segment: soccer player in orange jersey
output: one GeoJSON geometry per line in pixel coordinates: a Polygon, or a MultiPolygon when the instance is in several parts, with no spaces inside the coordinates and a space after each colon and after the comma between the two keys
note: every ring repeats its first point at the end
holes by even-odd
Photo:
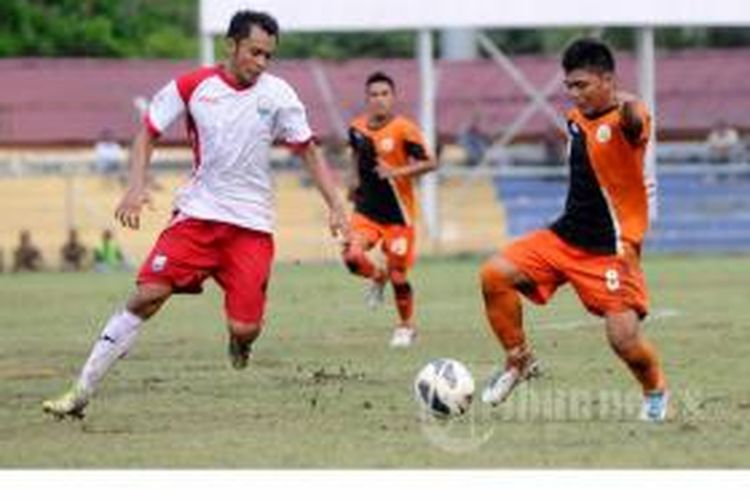
{"type": "Polygon", "coordinates": [[[503,402],[518,383],[537,373],[537,365],[522,325],[522,310],[519,292],[537,304],[545,304],[559,286],[569,282],[588,311],[604,318],[606,334],[610,345],[641,385],[644,393],[641,419],[661,422],[666,416],[668,397],[665,378],[655,349],[641,332],[640,322],[648,312],[647,290],[640,262],[642,243],[648,227],[648,203],[644,169],[644,155],[650,132],[650,117],[645,106],[633,96],[617,91],[614,58],[609,48],[599,40],[584,37],[571,43],[563,54],[564,83],[575,106],[568,114],[570,186],[563,214],[548,228],[536,231],[514,241],[500,253],[488,259],[481,268],[481,282],[487,318],[506,355],[505,366],[491,378],[482,394],[482,400],[493,405],[503,402]]]}
{"type": "Polygon", "coordinates": [[[413,290],[407,274],[414,261],[416,203],[413,186],[414,178],[437,167],[418,127],[410,120],[394,113],[396,88],[393,79],[380,71],[369,76],[366,81],[366,112],[352,121],[349,131],[349,140],[353,155],[356,174],[348,196],[355,206],[351,222],[351,241],[344,247],[343,258],[350,272],[370,280],[368,303],[372,308],[382,301],[385,284],[390,281],[393,288],[399,320],[391,341],[391,347],[407,347],[413,343],[416,333],[413,321],[414,305],[413,290]],[[385,268],[379,267],[365,254],[379,244],[387,262],[385,268]]]}

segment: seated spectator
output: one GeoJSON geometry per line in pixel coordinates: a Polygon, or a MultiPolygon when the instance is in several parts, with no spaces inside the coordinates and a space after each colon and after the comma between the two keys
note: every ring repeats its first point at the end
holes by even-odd
{"type": "Polygon", "coordinates": [[[60,251],[61,263],[61,271],[80,271],[84,269],[86,264],[85,260],[88,252],[85,246],[80,243],[78,237],[78,231],[75,229],[70,229],[66,243],[62,246],[60,251]]]}
{"type": "Polygon", "coordinates": [[[126,260],[120,248],[114,238],[111,230],[104,230],[102,234],[102,239],[99,247],[94,249],[94,267],[97,272],[105,272],[127,268],[126,260]]]}
{"type": "Polygon", "coordinates": [[[31,233],[27,230],[21,230],[19,240],[19,246],[15,249],[14,254],[13,272],[36,271],[42,270],[44,264],[42,255],[39,249],[31,240],[31,233]]]}
{"type": "Polygon", "coordinates": [[[479,116],[474,116],[464,129],[460,132],[457,138],[457,143],[465,149],[467,156],[467,162],[468,166],[473,167],[480,165],[484,158],[485,152],[489,144],[488,138],[481,130],[479,126],[479,116]]]}
{"type": "Polygon", "coordinates": [[[737,160],[742,151],[742,145],[738,131],[727,122],[721,119],[711,131],[707,139],[710,157],[711,161],[717,163],[728,163],[737,160]]]}

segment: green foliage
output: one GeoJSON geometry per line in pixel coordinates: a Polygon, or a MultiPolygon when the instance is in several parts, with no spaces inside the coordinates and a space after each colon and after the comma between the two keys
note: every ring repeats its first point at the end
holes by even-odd
{"type": "Polygon", "coordinates": [[[137,57],[183,58],[195,56],[197,48],[196,21],[196,0],[172,0],[168,2],[153,0],[4,0],[0,5],[0,56],[137,57]]]}
{"type": "MultiPolygon", "coordinates": [[[[61,57],[114,57],[195,58],[198,51],[197,20],[198,0],[1,0],[0,5],[0,57],[38,56],[61,57]]],[[[413,32],[404,31],[365,33],[283,33],[278,56],[284,58],[304,58],[343,59],[355,57],[405,58],[413,56],[415,41],[413,32]]],[[[585,28],[486,30],[487,35],[509,54],[558,53],[572,36],[591,31],[585,28]]],[[[656,30],[656,39],[659,47],[670,49],[705,46],[730,47],[750,45],[750,30],[743,28],[669,28],[656,30]]],[[[634,41],[631,28],[607,28],[603,36],[617,48],[631,49],[634,41]]],[[[221,55],[221,43],[217,43],[217,54],[221,55]]]]}

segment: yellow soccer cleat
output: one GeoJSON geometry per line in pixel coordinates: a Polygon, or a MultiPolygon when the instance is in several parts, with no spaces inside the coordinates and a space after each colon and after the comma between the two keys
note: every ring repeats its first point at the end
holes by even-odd
{"type": "Polygon", "coordinates": [[[83,411],[89,402],[89,398],[80,388],[74,387],[57,398],[44,401],[42,406],[44,412],[52,415],[56,418],[61,420],[67,418],[83,419],[85,415],[83,411]]]}

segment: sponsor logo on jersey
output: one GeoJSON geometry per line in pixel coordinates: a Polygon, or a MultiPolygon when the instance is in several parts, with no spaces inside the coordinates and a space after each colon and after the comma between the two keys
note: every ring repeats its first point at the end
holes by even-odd
{"type": "Polygon", "coordinates": [[[392,137],[385,137],[380,141],[379,145],[381,150],[386,153],[389,153],[393,151],[395,145],[394,140],[392,137]]]}
{"type": "Polygon", "coordinates": [[[156,254],[152,260],[151,264],[151,268],[153,272],[159,272],[163,271],[166,265],[167,261],[167,256],[162,254],[156,254]]]}
{"type": "Polygon", "coordinates": [[[596,135],[596,140],[600,143],[605,143],[610,140],[612,136],[612,132],[611,127],[607,124],[602,124],[597,128],[596,135]]]}
{"type": "Polygon", "coordinates": [[[257,111],[259,116],[263,118],[270,116],[272,109],[272,103],[270,99],[266,96],[260,96],[258,100],[257,107],[257,111]]]}

